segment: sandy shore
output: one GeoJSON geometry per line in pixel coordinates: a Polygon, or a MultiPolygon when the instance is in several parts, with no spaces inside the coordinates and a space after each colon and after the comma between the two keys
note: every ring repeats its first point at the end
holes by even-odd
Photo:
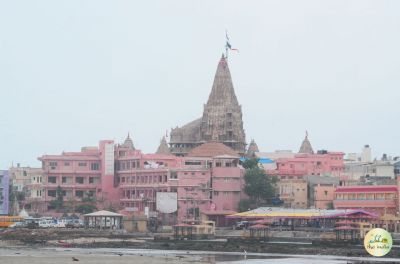
{"type": "Polygon", "coordinates": [[[358,264],[362,263],[366,264],[375,263],[400,263],[400,259],[386,258],[366,258],[329,256],[317,255],[291,255],[250,253],[230,252],[185,251],[133,249],[114,249],[110,248],[86,249],[72,248],[74,249],[13,247],[14,248],[0,248],[0,263],[15,264],[39,264],[86,263],[105,263],[109,264],[130,263],[140,264],[177,263],[190,263],[194,264],[215,263],[256,264],[261,263],[290,264],[294,263],[309,264],[346,264],[353,263],[358,264]],[[73,257],[79,260],[80,261],[73,261],[73,257]]]}
{"type": "Polygon", "coordinates": [[[190,263],[194,264],[199,263],[211,263],[207,260],[202,260],[202,257],[188,255],[184,256],[172,254],[160,255],[140,254],[134,255],[115,252],[105,252],[86,250],[74,250],[62,249],[64,250],[38,248],[38,249],[15,248],[9,249],[0,249],[0,263],[11,264],[23,264],[27,263],[32,264],[50,264],[73,263],[91,263],[96,264],[100,263],[115,264],[129,263],[142,264],[147,264],[172,263],[177,262],[185,264],[190,263]],[[80,261],[73,261],[73,257],[79,260],[80,261]]]}

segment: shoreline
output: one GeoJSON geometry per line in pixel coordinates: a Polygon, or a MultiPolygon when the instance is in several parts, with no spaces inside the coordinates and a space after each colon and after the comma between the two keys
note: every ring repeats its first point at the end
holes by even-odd
{"type": "MultiPolygon", "coordinates": [[[[209,240],[190,240],[154,239],[154,237],[141,235],[108,233],[94,233],[83,230],[69,230],[57,231],[44,229],[42,230],[15,230],[4,233],[0,233],[0,248],[9,249],[19,247],[44,249],[45,248],[58,248],[62,250],[83,249],[81,250],[106,248],[116,250],[120,249],[127,250],[152,250],[202,252],[221,252],[239,254],[246,252],[250,254],[313,255],[326,255],[342,257],[354,257],[367,258],[371,257],[361,244],[343,244],[336,241],[324,242],[309,240],[291,240],[280,238],[271,238],[265,241],[255,240],[240,238],[229,238],[209,240]]],[[[384,257],[400,261],[400,248],[395,244],[390,253],[384,257]]]]}
{"type": "Polygon", "coordinates": [[[54,248],[42,247],[32,248],[24,246],[17,247],[0,248],[0,260],[5,263],[63,263],[67,260],[71,261],[72,257],[76,258],[87,263],[125,263],[132,260],[134,263],[153,264],[164,263],[168,262],[191,263],[195,264],[202,263],[248,263],[246,262],[262,263],[271,261],[273,263],[306,263],[310,264],[325,263],[347,263],[358,264],[362,263],[366,264],[375,263],[400,263],[400,259],[387,258],[361,257],[352,257],[325,255],[309,255],[287,254],[261,253],[226,252],[214,251],[192,251],[170,250],[156,250],[116,248],[54,248]]]}

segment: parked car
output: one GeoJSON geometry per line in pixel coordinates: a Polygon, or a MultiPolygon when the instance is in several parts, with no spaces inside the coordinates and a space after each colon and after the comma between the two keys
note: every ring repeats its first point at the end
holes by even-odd
{"type": "Polygon", "coordinates": [[[21,228],[26,228],[27,226],[27,222],[23,221],[19,222],[16,222],[13,224],[8,227],[10,228],[14,228],[12,229],[21,228]]]}
{"type": "Polygon", "coordinates": [[[68,220],[66,219],[58,219],[54,221],[54,226],[58,228],[65,228],[68,222],[68,220]]]}
{"type": "Polygon", "coordinates": [[[25,220],[27,228],[32,229],[40,228],[39,227],[39,220],[41,219],[35,218],[28,218],[25,220]]]}
{"type": "Polygon", "coordinates": [[[239,221],[241,222],[237,222],[235,228],[237,230],[247,229],[248,228],[250,224],[249,221],[239,221]]]}
{"type": "Polygon", "coordinates": [[[40,219],[38,223],[40,228],[48,228],[53,227],[55,226],[53,220],[51,219],[40,219]]]}
{"type": "Polygon", "coordinates": [[[66,221],[68,222],[65,225],[66,228],[79,228],[84,227],[84,224],[82,220],[78,219],[71,219],[66,221]]]}

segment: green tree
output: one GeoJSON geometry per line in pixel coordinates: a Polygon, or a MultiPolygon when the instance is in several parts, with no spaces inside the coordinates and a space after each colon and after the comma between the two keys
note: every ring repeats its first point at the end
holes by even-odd
{"type": "Polygon", "coordinates": [[[246,169],[245,176],[244,175],[245,182],[245,186],[244,190],[246,194],[250,197],[250,200],[254,201],[256,206],[258,207],[262,204],[266,204],[270,203],[272,198],[275,196],[276,184],[277,180],[276,177],[271,177],[265,174],[265,170],[259,167],[257,158],[252,158],[254,159],[249,159],[244,162],[243,165],[246,169]]]}
{"type": "Polygon", "coordinates": [[[54,208],[58,211],[59,211],[64,208],[64,197],[62,188],[59,185],[56,190],[56,200],[54,200],[50,202],[50,206],[54,208]]]}
{"type": "Polygon", "coordinates": [[[96,203],[96,197],[90,192],[85,192],[84,196],[82,199],[82,203],[78,206],[75,208],[75,212],[78,213],[84,214],[91,213],[96,210],[97,210],[96,203]]]}
{"type": "Polygon", "coordinates": [[[244,200],[240,200],[238,208],[239,212],[244,212],[250,210],[248,209],[253,209],[255,202],[250,199],[242,199],[244,200]]]}
{"type": "Polygon", "coordinates": [[[328,204],[327,202],[327,208],[325,208],[329,210],[334,209],[334,207],[333,202],[329,202],[328,204]]]}
{"type": "Polygon", "coordinates": [[[98,209],[97,208],[95,205],[91,204],[82,204],[78,206],[77,206],[75,210],[76,213],[86,214],[94,212],[94,211],[98,209]]]}
{"type": "Polygon", "coordinates": [[[258,167],[259,161],[259,159],[257,158],[249,158],[251,159],[246,159],[242,164],[242,166],[246,169],[248,169],[258,167]]]}

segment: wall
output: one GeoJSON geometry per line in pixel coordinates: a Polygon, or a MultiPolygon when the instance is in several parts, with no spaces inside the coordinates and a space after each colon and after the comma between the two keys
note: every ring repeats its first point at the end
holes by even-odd
{"type": "Polygon", "coordinates": [[[8,214],[9,210],[9,171],[4,170],[0,170],[0,214],[8,214]]]}

